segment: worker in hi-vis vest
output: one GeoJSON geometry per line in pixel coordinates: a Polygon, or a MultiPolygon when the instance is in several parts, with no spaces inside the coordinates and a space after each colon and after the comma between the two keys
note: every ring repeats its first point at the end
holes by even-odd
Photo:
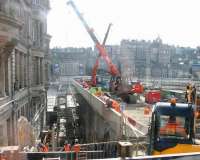
{"type": "Polygon", "coordinates": [[[78,160],[78,152],[80,152],[80,144],[78,143],[78,139],[75,139],[75,143],[73,147],[72,148],[72,149],[75,153],[76,158],[74,159],[78,160]]]}
{"type": "Polygon", "coordinates": [[[71,151],[71,146],[68,142],[67,139],[64,144],[64,151],[69,152],[67,151],[71,151]]]}

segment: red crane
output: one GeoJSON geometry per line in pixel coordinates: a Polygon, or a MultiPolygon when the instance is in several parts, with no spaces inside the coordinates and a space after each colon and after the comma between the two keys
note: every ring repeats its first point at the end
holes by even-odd
{"type": "MultiPolygon", "coordinates": [[[[97,58],[94,66],[92,70],[92,76],[93,74],[92,79],[92,85],[95,86],[96,86],[96,82],[97,84],[96,79],[97,71],[99,66],[99,62],[101,55],[99,54],[97,58]]],[[[112,24],[110,23],[106,32],[102,45],[103,46],[105,47],[105,45],[110,29],[112,24]]]]}
{"type": "MultiPolygon", "coordinates": [[[[72,6],[72,7],[79,18],[83,24],[86,30],[95,44],[95,45],[99,52],[99,56],[98,56],[95,64],[92,70],[92,85],[95,86],[96,86],[96,77],[97,71],[99,64],[99,58],[102,57],[106,63],[109,70],[109,72],[112,76],[113,77],[120,77],[120,73],[117,68],[112,62],[104,46],[106,41],[109,30],[111,25],[109,25],[107,32],[104,39],[103,44],[100,44],[100,43],[93,31],[89,26],[77,8],[72,0],[69,0],[67,4],[72,6]]],[[[111,78],[114,79],[116,78],[111,78]]]]}
{"type": "MultiPolygon", "coordinates": [[[[111,25],[111,23],[109,26],[106,33],[103,43],[101,45],[100,43],[93,31],[93,29],[89,27],[85,20],[77,8],[72,0],[69,0],[67,4],[72,6],[72,7],[79,18],[83,24],[86,30],[95,44],[95,45],[99,52],[99,54],[97,58],[94,66],[92,70],[92,86],[96,86],[96,76],[99,65],[99,60],[101,56],[105,62],[106,62],[108,70],[108,72],[112,75],[110,82],[110,90],[120,96],[122,99],[129,99],[129,94],[138,93],[139,93],[144,90],[143,89],[142,85],[138,84],[137,85],[140,89],[137,89],[138,87],[132,86],[127,86],[122,84],[122,80],[120,74],[120,73],[117,68],[112,62],[105,48],[105,44],[111,25]]],[[[128,101],[130,100],[126,100],[128,101]]]]}

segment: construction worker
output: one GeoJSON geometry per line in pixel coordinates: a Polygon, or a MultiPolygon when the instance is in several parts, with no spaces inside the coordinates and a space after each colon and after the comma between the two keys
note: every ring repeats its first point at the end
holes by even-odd
{"type": "Polygon", "coordinates": [[[192,98],[192,103],[194,104],[196,101],[196,89],[195,85],[193,85],[191,94],[192,98]]]}
{"type": "Polygon", "coordinates": [[[48,152],[48,144],[46,143],[45,145],[40,142],[38,145],[38,148],[39,152],[48,152]]]}
{"type": "Polygon", "coordinates": [[[112,101],[112,108],[116,110],[118,112],[120,112],[120,105],[117,101],[113,100],[112,101]]]}
{"type": "Polygon", "coordinates": [[[47,142],[44,146],[44,148],[43,152],[48,152],[49,151],[49,147],[47,142]]]}
{"type": "Polygon", "coordinates": [[[151,111],[151,107],[149,105],[145,107],[144,110],[144,115],[149,115],[151,111]]]}
{"type": "Polygon", "coordinates": [[[68,152],[71,151],[71,145],[67,143],[69,142],[66,140],[64,144],[64,151],[68,152]]]}
{"type": "Polygon", "coordinates": [[[96,86],[95,91],[96,89],[95,96],[100,97],[102,94],[101,88],[97,87],[96,86]]]}
{"type": "Polygon", "coordinates": [[[117,101],[114,100],[109,98],[109,99],[106,100],[106,104],[108,108],[112,108],[116,110],[117,112],[121,112],[120,105],[117,101]]]}
{"type": "Polygon", "coordinates": [[[195,105],[196,107],[195,116],[198,120],[200,117],[200,96],[198,95],[197,94],[195,105]]]}
{"type": "Polygon", "coordinates": [[[76,157],[76,160],[78,160],[78,154],[80,151],[80,144],[78,143],[78,139],[75,139],[75,143],[72,149],[75,153],[76,157]]]}
{"type": "Polygon", "coordinates": [[[185,96],[187,103],[192,103],[192,87],[189,83],[186,87],[186,95],[185,96]]]}
{"type": "Polygon", "coordinates": [[[37,147],[39,152],[43,152],[44,148],[44,145],[40,142],[37,147]]]}

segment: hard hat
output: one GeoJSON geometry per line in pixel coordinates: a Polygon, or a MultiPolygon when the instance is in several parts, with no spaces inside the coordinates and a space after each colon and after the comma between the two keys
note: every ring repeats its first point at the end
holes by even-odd
{"type": "Polygon", "coordinates": [[[78,143],[78,139],[75,139],[75,143],[78,143]]]}
{"type": "Polygon", "coordinates": [[[69,141],[65,140],[64,144],[68,144],[68,142],[69,141]]]}

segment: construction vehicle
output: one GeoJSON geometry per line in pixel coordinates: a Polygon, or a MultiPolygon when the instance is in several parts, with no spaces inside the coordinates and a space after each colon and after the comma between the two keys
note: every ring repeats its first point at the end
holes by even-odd
{"type": "Polygon", "coordinates": [[[97,38],[93,31],[93,29],[89,27],[89,26],[77,8],[72,0],[69,0],[67,4],[72,6],[72,7],[79,18],[83,24],[86,30],[95,44],[95,45],[99,52],[99,54],[96,61],[94,66],[92,70],[92,79],[91,84],[92,86],[96,86],[97,82],[96,81],[96,76],[99,65],[99,60],[101,56],[106,63],[108,68],[108,72],[110,73],[111,77],[111,79],[109,85],[110,86],[109,88],[111,92],[117,93],[118,96],[123,97],[121,98],[129,102],[129,95],[135,93],[136,90],[131,86],[122,84],[122,79],[120,73],[118,69],[112,62],[105,48],[105,42],[107,38],[109,30],[111,25],[109,25],[108,29],[103,42],[101,45],[100,42],[97,38]]]}
{"type": "Polygon", "coordinates": [[[149,131],[149,143],[148,154],[153,155],[171,154],[178,153],[199,152],[200,150],[200,145],[198,145],[196,140],[195,139],[195,132],[194,128],[195,128],[194,123],[196,118],[194,113],[195,109],[195,105],[194,105],[190,103],[189,104],[185,103],[176,103],[176,99],[172,98],[170,102],[160,102],[156,103],[153,107],[151,121],[151,123],[149,131]]]}
{"type": "Polygon", "coordinates": [[[161,95],[160,91],[156,90],[149,90],[151,91],[146,91],[145,96],[145,102],[149,104],[153,104],[154,103],[162,101],[161,100],[161,95]]]}

